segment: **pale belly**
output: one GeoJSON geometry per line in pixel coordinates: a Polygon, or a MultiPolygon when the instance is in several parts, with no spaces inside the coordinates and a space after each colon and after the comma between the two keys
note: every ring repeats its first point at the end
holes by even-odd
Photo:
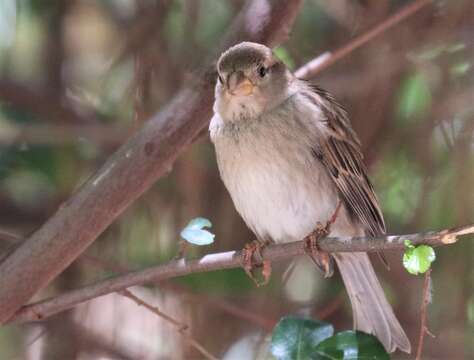
{"type": "Polygon", "coordinates": [[[317,222],[325,222],[330,216],[336,205],[332,195],[310,179],[298,178],[298,174],[284,174],[276,169],[263,168],[261,173],[256,175],[244,174],[239,177],[240,183],[229,189],[237,209],[247,223],[259,237],[264,238],[270,237],[274,242],[293,241],[302,239],[315,229],[317,222]]]}
{"type": "Polygon", "coordinates": [[[312,156],[311,148],[284,138],[272,143],[278,145],[274,146],[263,141],[251,144],[244,141],[237,143],[224,143],[216,140],[216,147],[219,166],[222,178],[234,202],[236,208],[247,224],[260,239],[270,239],[276,242],[292,241],[301,240],[315,229],[318,222],[325,223],[334,212],[338,201],[338,197],[324,169],[317,159],[312,156]]]}

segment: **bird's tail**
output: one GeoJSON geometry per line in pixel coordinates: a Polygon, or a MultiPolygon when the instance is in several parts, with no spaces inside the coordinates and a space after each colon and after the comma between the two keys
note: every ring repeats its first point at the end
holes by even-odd
{"type": "Polygon", "coordinates": [[[387,351],[392,352],[397,348],[410,354],[411,348],[410,342],[396,317],[390,305],[387,300],[368,257],[367,253],[337,253],[335,257],[352,305],[354,324],[354,328],[370,334],[374,334],[381,342],[387,351]]]}

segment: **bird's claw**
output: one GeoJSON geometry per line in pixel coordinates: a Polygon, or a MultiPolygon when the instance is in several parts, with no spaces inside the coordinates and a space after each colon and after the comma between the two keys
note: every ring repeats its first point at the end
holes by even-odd
{"type": "Polygon", "coordinates": [[[333,260],[329,253],[326,252],[319,249],[318,242],[320,239],[326,237],[329,233],[329,228],[331,224],[329,221],[324,227],[320,222],[318,222],[315,230],[307,236],[304,240],[304,249],[307,254],[312,260],[318,268],[323,273],[325,278],[332,277],[334,268],[333,260]]]}
{"type": "Polygon", "coordinates": [[[266,285],[269,281],[271,273],[271,263],[267,260],[263,260],[261,250],[268,244],[257,241],[259,240],[255,240],[250,243],[246,244],[242,252],[242,266],[249,278],[253,280],[257,287],[264,285],[266,285]],[[259,281],[254,274],[255,267],[262,267],[261,274],[263,278],[263,281],[259,281]],[[254,263],[254,259],[258,260],[254,263]]]}

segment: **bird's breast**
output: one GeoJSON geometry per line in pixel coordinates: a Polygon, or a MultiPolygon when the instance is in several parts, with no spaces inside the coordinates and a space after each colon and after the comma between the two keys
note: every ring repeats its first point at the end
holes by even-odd
{"type": "Polygon", "coordinates": [[[255,120],[250,126],[223,127],[211,134],[215,146],[220,173],[238,211],[248,225],[258,237],[264,239],[269,237],[276,242],[300,240],[314,230],[318,221],[323,222],[329,219],[337,204],[337,195],[322,165],[312,154],[311,148],[317,141],[306,127],[286,111],[276,111],[267,118],[255,120]]]}

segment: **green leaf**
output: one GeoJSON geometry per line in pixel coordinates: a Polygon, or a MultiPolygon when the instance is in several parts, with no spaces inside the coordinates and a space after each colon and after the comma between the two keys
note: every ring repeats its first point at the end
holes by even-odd
{"type": "Polygon", "coordinates": [[[294,69],[295,67],[295,63],[288,51],[283,47],[281,46],[279,47],[278,47],[273,50],[276,56],[290,69],[294,69]]]}
{"type": "Polygon", "coordinates": [[[412,242],[408,239],[406,239],[405,241],[404,239],[404,244],[407,249],[415,249],[415,247],[412,242]]]}
{"type": "Polygon", "coordinates": [[[417,275],[420,273],[424,273],[431,267],[431,263],[436,259],[435,250],[430,246],[426,245],[414,246],[409,240],[405,240],[405,245],[407,248],[403,256],[403,264],[407,271],[413,275],[417,275]]]}
{"type": "Polygon", "coordinates": [[[471,68],[471,64],[468,62],[461,62],[454,65],[450,68],[450,72],[452,76],[462,76],[466,74],[470,69],[471,68]]]}
{"type": "Polygon", "coordinates": [[[425,77],[419,73],[415,73],[403,81],[399,94],[398,109],[398,114],[400,118],[405,120],[412,119],[416,120],[425,115],[431,104],[431,91],[428,83],[425,77]]]}
{"type": "Polygon", "coordinates": [[[322,341],[332,335],[334,331],[332,325],[324,322],[301,318],[294,316],[288,316],[282,318],[275,327],[272,333],[271,352],[274,357],[279,360],[292,360],[313,359],[316,346],[322,341]]]}
{"type": "Polygon", "coordinates": [[[187,241],[192,244],[201,246],[204,245],[208,245],[214,242],[215,235],[208,231],[203,229],[203,228],[207,227],[211,228],[212,224],[208,219],[199,217],[190,221],[186,227],[181,231],[180,236],[187,241]]]}
{"type": "Polygon", "coordinates": [[[358,331],[343,331],[321,342],[316,348],[316,353],[311,359],[326,360],[385,360],[390,359],[390,357],[383,346],[375,336],[358,331]]]}

